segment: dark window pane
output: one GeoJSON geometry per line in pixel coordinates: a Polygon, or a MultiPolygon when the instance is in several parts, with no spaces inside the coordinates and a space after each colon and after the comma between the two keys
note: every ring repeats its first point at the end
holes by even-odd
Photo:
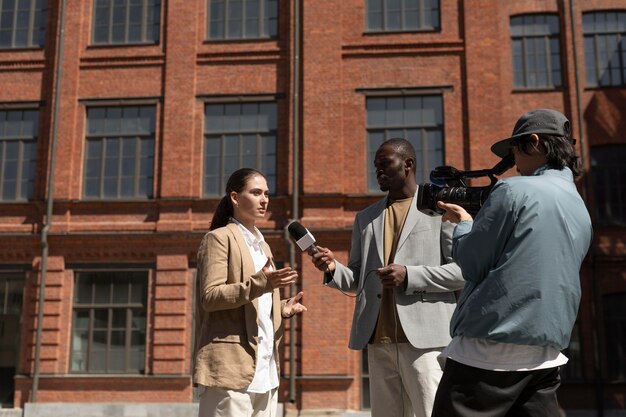
{"type": "Polygon", "coordinates": [[[605,226],[626,226],[626,168],[623,163],[626,153],[626,145],[606,145],[591,147],[591,174],[593,179],[595,203],[594,206],[596,210],[595,221],[599,224],[605,226]]]}
{"type": "Polygon", "coordinates": [[[206,32],[209,39],[216,40],[227,38],[228,39],[263,38],[274,37],[277,35],[278,3],[276,0],[207,0],[207,28],[206,32]]]}
{"type": "Polygon", "coordinates": [[[510,17],[510,28],[512,51],[513,73],[514,86],[522,88],[553,88],[561,86],[560,46],[559,35],[559,23],[558,16],[552,15],[525,15],[510,17]]]}
{"type": "Polygon", "coordinates": [[[94,23],[93,42],[97,44],[119,44],[142,43],[155,43],[159,41],[160,23],[160,2],[151,0],[135,0],[129,1],[105,0],[96,2],[94,9],[94,23]]]}
{"type": "MultiPolygon", "coordinates": [[[[206,196],[214,196],[223,193],[224,183],[230,174],[237,169],[245,166],[261,170],[266,176],[269,185],[275,181],[276,147],[277,112],[275,103],[266,102],[262,103],[248,103],[206,104],[205,111],[204,184],[203,189],[206,196]],[[265,137],[271,138],[266,142],[265,137]]],[[[270,191],[274,192],[275,188],[270,185],[270,191]]]]}
{"type": "Polygon", "coordinates": [[[89,138],[85,160],[85,197],[116,198],[150,198],[152,194],[153,162],[154,154],[155,110],[153,106],[128,106],[122,107],[90,108],[87,112],[87,130],[89,138]],[[101,177],[100,167],[103,162],[104,171],[101,177]],[[102,159],[102,148],[105,154],[102,159]]]}
{"type": "Polygon", "coordinates": [[[617,86],[626,84],[626,56],[624,52],[624,39],[626,35],[626,12],[592,12],[583,14],[583,29],[585,56],[586,81],[588,86],[617,86]]]}
{"type": "Polygon", "coordinates": [[[622,381],[626,379],[626,299],[626,293],[618,293],[603,296],[603,308],[605,328],[605,337],[606,355],[608,379],[614,381],[622,381]]]}
{"type": "Polygon", "coordinates": [[[372,31],[406,31],[435,30],[439,28],[439,10],[440,6],[438,0],[366,0],[366,29],[372,31]]]}
{"type": "Polygon", "coordinates": [[[0,166],[0,201],[22,201],[32,199],[36,164],[38,125],[39,110],[9,110],[0,112],[0,140],[0,166]]]}
{"type": "Polygon", "coordinates": [[[146,311],[147,297],[146,291],[148,274],[144,271],[128,272],[78,272],[76,278],[74,299],[89,298],[78,294],[87,292],[84,288],[91,288],[94,293],[112,287],[113,299],[106,301],[108,297],[96,297],[96,303],[92,304],[90,299],[79,305],[75,301],[72,337],[71,368],[72,372],[94,373],[111,372],[131,373],[144,372],[144,365],[139,366],[140,360],[139,356],[145,358],[146,311]],[[131,302],[128,298],[129,288],[134,288],[136,295],[131,302]],[[129,357],[136,362],[134,366],[128,366],[129,357]],[[132,312],[132,321],[127,319],[132,312]],[[129,340],[128,336],[134,336],[134,340],[129,340]],[[92,323],[89,317],[93,317],[92,323]]]}

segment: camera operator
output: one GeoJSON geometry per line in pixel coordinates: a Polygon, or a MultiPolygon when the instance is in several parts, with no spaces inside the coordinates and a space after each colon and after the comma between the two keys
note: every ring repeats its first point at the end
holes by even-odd
{"type": "Polygon", "coordinates": [[[439,357],[446,364],[436,396],[432,417],[478,416],[559,416],[556,391],[560,383],[559,368],[568,361],[560,351],[568,346],[580,299],[579,271],[592,239],[592,229],[589,215],[572,179],[581,173],[581,162],[575,153],[568,119],[560,112],[550,109],[538,109],[524,114],[516,123],[511,137],[495,143],[490,149],[498,156],[505,157],[512,152],[520,176],[499,180],[474,220],[461,206],[439,202],[438,206],[447,211],[442,218],[457,223],[453,237],[453,258],[460,267],[466,282],[451,321],[452,340],[439,357]]]}

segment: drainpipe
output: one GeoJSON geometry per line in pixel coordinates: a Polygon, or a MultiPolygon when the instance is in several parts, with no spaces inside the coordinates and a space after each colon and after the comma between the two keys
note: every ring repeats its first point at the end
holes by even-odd
{"type": "MultiPolygon", "coordinates": [[[[582,100],[580,90],[580,74],[577,54],[578,52],[576,39],[577,35],[576,30],[576,22],[574,14],[574,7],[573,0],[569,0],[569,7],[572,31],[572,41],[574,65],[575,84],[576,102],[577,116],[579,128],[580,153],[583,166],[586,170],[587,165],[587,161],[585,144],[586,144],[583,115],[582,112],[582,100]]],[[[587,201],[587,179],[585,174],[585,180],[583,183],[582,191],[584,200],[587,201]]]]}
{"type": "MultiPolygon", "coordinates": [[[[576,103],[579,129],[580,151],[581,159],[585,172],[590,164],[587,164],[585,132],[583,124],[582,102],[580,90],[580,74],[577,53],[578,52],[577,45],[576,21],[574,11],[574,0],[569,0],[570,23],[572,30],[572,41],[574,64],[576,103]]],[[[596,392],[596,397],[598,417],[604,417],[603,385],[601,378],[601,374],[599,352],[600,345],[597,327],[602,323],[598,323],[598,326],[593,325],[594,357],[594,381],[596,392]]],[[[592,287],[591,300],[591,307],[592,323],[598,322],[598,317],[596,301],[597,291],[596,257],[595,242],[593,242],[590,250],[591,272],[591,283],[592,287]]],[[[582,187],[582,195],[585,202],[587,202],[588,190],[588,176],[584,175],[582,187]]]]}
{"type": "MultiPolygon", "coordinates": [[[[299,124],[299,92],[300,86],[299,81],[300,73],[299,69],[300,61],[300,0],[294,0],[293,29],[293,59],[292,82],[292,148],[293,152],[292,161],[292,203],[291,216],[293,220],[298,220],[299,216],[299,124]]],[[[290,366],[289,385],[289,402],[296,403],[296,364],[295,360],[296,350],[296,331],[295,327],[296,323],[296,316],[290,318],[289,343],[290,366]]],[[[296,255],[295,246],[290,237],[286,226],[284,230],[285,238],[289,248],[289,261],[292,268],[296,263],[296,255]]],[[[296,287],[293,283],[290,287],[290,297],[296,296],[296,287]]]]}
{"type": "Polygon", "coordinates": [[[34,366],[32,393],[31,398],[32,402],[37,402],[37,396],[39,380],[39,373],[41,341],[45,295],[47,264],[49,248],[48,240],[48,233],[52,223],[54,180],[56,161],[57,131],[60,103],[60,84],[62,76],[62,64],[64,41],[64,32],[66,0],[62,0],[60,5],[59,42],[55,85],[54,106],[52,124],[52,138],[50,154],[51,154],[47,192],[45,225],[42,229],[41,236],[42,253],[41,268],[41,279],[39,293],[38,314],[35,347],[34,366]]]}

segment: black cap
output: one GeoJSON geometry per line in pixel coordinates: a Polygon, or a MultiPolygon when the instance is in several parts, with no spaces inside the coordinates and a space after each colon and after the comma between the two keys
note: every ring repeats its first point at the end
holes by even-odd
{"type": "Polygon", "coordinates": [[[497,142],[491,146],[491,151],[498,156],[504,158],[509,154],[512,140],[532,134],[546,134],[564,137],[571,140],[570,133],[570,121],[561,112],[551,109],[536,109],[526,113],[519,118],[512,132],[512,136],[497,142]]]}

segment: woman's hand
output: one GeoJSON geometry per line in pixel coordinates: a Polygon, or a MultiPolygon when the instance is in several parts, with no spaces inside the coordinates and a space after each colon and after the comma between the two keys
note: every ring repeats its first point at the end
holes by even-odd
{"type": "Polygon", "coordinates": [[[296,314],[302,313],[308,309],[303,305],[298,302],[303,297],[303,292],[299,292],[296,296],[288,300],[284,305],[281,313],[283,318],[289,318],[296,314]]]}
{"type": "Polygon", "coordinates": [[[271,270],[271,261],[269,258],[266,264],[262,270],[273,289],[286,287],[296,282],[298,275],[297,271],[292,269],[291,267],[288,267],[277,270],[271,270]]]}

